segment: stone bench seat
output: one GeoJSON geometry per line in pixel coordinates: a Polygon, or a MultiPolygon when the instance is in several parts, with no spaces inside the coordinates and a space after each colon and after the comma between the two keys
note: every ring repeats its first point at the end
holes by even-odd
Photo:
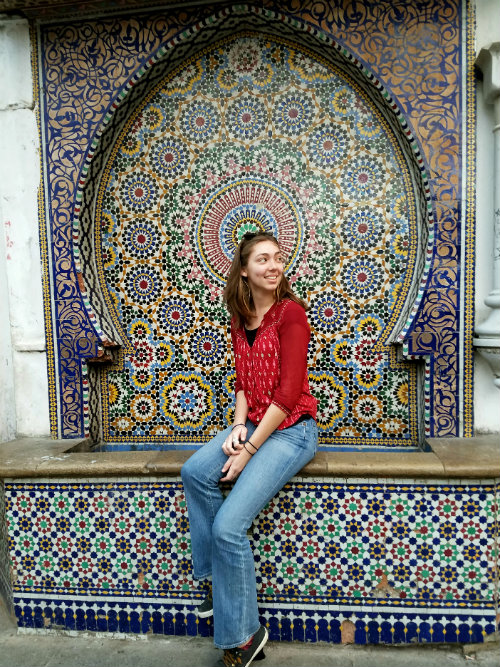
{"type": "MultiPolygon", "coordinates": [[[[291,480],[258,516],[248,532],[255,559],[259,608],[272,640],[339,643],[482,642],[496,636],[498,581],[498,487],[500,475],[500,443],[496,435],[465,439],[429,439],[427,451],[397,452],[321,452],[291,480]]],[[[0,545],[0,592],[24,632],[96,631],[113,633],[206,636],[212,633],[211,619],[197,619],[195,609],[205,594],[204,586],[192,578],[188,518],[180,471],[191,450],[87,452],[87,441],[36,439],[21,439],[0,445],[0,545]]]]}
{"type": "MultiPolygon", "coordinates": [[[[500,477],[500,438],[496,435],[484,435],[471,438],[437,438],[426,441],[431,451],[393,452],[319,452],[310,463],[303,468],[300,475],[306,477],[321,477],[381,479],[399,478],[452,479],[494,479],[500,477]]],[[[55,477],[90,477],[95,478],[121,476],[179,476],[182,465],[193,452],[189,450],[154,451],[156,450],[107,452],[77,451],[88,448],[87,441],[39,439],[26,438],[0,444],[0,479],[55,477]]]]}

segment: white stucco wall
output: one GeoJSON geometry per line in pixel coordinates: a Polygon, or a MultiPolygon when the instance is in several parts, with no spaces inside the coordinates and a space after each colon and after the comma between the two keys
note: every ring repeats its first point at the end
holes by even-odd
{"type": "MultiPolygon", "coordinates": [[[[7,255],[6,240],[5,236],[0,229],[0,442],[11,440],[15,436],[16,430],[14,390],[14,377],[9,312],[9,300],[7,280],[6,263],[5,259],[7,255]]],[[[3,225],[3,219],[0,199],[0,221],[3,225]]]]}
{"type": "MultiPolygon", "coordinates": [[[[494,231],[493,227],[494,219],[493,209],[494,205],[494,141],[493,136],[494,118],[493,105],[485,102],[482,82],[478,82],[476,89],[477,95],[477,144],[476,231],[475,318],[476,325],[488,318],[489,309],[484,302],[492,287],[493,275],[492,270],[494,231]]],[[[493,370],[476,351],[475,356],[474,396],[474,417],[476,433],[500,432],[500,392],[493,384],[493,370]]],[[[476,0],[476,55],[492,43],[500,41],[500,0],[476,0]]],[[[496,180],[500,179],[500,174],[496,174],[496,180]]],[[[500,187],[497,181],[496,188],[500,187]]]]}
{"type": "MultiPolygon", "coordinates": [[[[22,19],[0,15],[0,442],[24,435],[29,436],[50,435],[46,363],[38,224],[37,192],[40,180],[39,146],[33,102],[28,23],[22,19]]],[[[482,86],[478,83],[477,172],[477,258],[476,285],[476,323],[485,320],[488,310],[483,302],[491,288],[491,266],[493,183],[493,157],[492,144],[493,108],[482,100],[482,86]]],[[[492,371],[486,363],[476,355],[475,382],[475,424],[477,432],[500,432],[499,391],[494,387],[492,371]]],[[[500,0],[477,0],[477,51],[500,38],[497,19],[500,15],[500,0]]]]}
{"type": "Polygon", "coordinates": [[[39,144],[35,113],[33,107],[33,93],[28,22],[22,19],[0,16],[0,217],[2,237],[0,260],[0,279],[3,283],[0,293],[2,314],[0,326],[5,347],[0,358],[0,385],[4,400],[0,393],[0,438],[4,441],[16,436],[37,436],[50,434],[47,369],[46,362],[40,253],[39,244],[37,195],[40,179],[39,144]]]}

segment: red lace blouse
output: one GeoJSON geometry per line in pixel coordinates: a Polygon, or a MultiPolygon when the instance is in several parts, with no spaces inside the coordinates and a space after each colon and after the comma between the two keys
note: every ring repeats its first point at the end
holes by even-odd
{"type": "Polygon", "coordinates": [[[248,418],[255,424],[259,424],[271,402],[288,415],[278,428],[280,430],[292,425],[305,413],[316,419],[317,402],[310,392],[308,380],[307,354],[310,337],[310,329],[304,309],[298,304],[289,299],[285,299],[273,305],[263,318],[252,347],[248,343],[243,326],[237,329],[232,322],[231,332],[236,368],[235,394],[243,389],[248,405],[248,418]]]}

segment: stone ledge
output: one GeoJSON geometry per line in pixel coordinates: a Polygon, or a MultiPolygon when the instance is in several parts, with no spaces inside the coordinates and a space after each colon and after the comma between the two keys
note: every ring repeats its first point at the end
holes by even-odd
{"type": "MultiPolygon", "coordinates": [[[[384,479],[399,478],[448,479],[472,479],[491,480],[500,478],[500,437],[496,434],[464,439],[459,438],[433,439],[428,440],[431,452],[319,452],[313,460],[302,469],[300,476],[312,477],[384,479]]],[[[126,451],[100,453],[74,450],[83,447],[83,441],[24,438],[0,444],[0,479],[36,478],[82,478],[178,476],[183,463],[192,454],[191,450],[130,452],[126,451]]]]}

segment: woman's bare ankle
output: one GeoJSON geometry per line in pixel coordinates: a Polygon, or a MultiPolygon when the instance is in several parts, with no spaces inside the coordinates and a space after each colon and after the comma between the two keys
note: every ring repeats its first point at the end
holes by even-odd
{"type": "Polygon", "coordinates": [[[241,650],[248,649],[252,644],[254,635],[244,644],[239,646],[238,648],[243,649],[241,650]]]}

